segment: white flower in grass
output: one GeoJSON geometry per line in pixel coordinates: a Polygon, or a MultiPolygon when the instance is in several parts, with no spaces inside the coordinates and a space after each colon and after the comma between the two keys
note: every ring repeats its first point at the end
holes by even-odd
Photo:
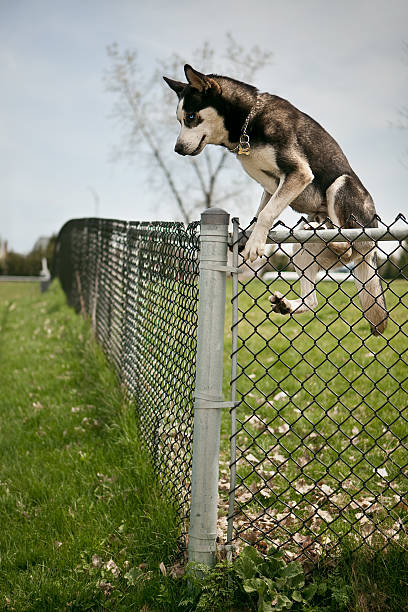
{"type": "Polygon", "coordinates": [[[111,571],[113,575],[115,578],[119,575],[120,571],[120,570],[116,564],[113,560],[114,559],[110,559],[109,561],[104,564],[104,568],[109,571],[111,571]]]}

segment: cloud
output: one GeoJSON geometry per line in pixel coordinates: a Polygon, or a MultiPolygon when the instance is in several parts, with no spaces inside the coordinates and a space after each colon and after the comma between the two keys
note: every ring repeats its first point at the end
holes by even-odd
{"type": "MultiPolygon", "coordinates": [[[[388,214],[391,206],[405,210],[408,173],[397,160],[405,148],[405,134],[388,127],[399,107],[406,103],[407,67],[402,61],[402,40],[406,39],[407,5],[405,0],[394,1],[391,5],[384,0],[332,3],[321,0],[283,3],[272,0],[259,0],[252,11],[245,0],[235,0],[233,9],[215,0],[208,0],[205,12],[196,3],[155,1],[144,4],[126,0],[116,3],[106,0],[62,3],[40,0],[34,3],[3,3],[0,27],[0,81],[2,85],[2,103],[0,119],[0,233],[18,250],[28,250],[38,236],[58,229],[58,225],[70,217],[94,214],[94,203],[88,185],[97,191],[101,200],[101,214],[111,217],[142,218],[174,215],[169,201],[156,202],[154,193],[145,186],[143,164],[112,166],[108,163],[111,143],[120,140],[115,125],[108,119],[112,98],[103,91],[102,72],[107,65],[105,47],[116,39],[122,47],[136,47],[146,72],[154,69],[156,57],[166,57],[175,51],[187,57],[208,38],[220,57],[223,52],[227,29],[245,46],[257,45],[274,51],[274,65],[263,71],[258,83],[259,87],[289,99],[297,106],[310,114],[334,135],[374,196],[388,214]]],[[[254,185],[254,211],[261,190],[254,185]]],[[[178,160],[175,172],[183,172],[182,162],[178,160]]]]}

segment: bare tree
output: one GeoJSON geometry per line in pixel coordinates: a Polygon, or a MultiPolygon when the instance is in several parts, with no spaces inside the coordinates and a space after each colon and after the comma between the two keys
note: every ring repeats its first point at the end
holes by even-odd
{"type": "Polygon", "coordinates": [[[243,179],[243,175],[235,170],[235,161],[228,150],[207,146],[199,157],[183,159],[183,168],[173,151],[177,128],[175,117],[176,102],[174,95],[162,81],[162,74],[176,78],[185,63],[193,63],[201,71],[222,73],[249,82],[254,82],[259,71],[272,62],[272,53],[255,46],[248,50],[239,45],[231,35],[227,34],[226,50],[222,59],[215,59],[215,53],[207,41],[194,52],[192,57],[184,58],[175,53],[166,60],[159,62],[156,70],[148,78],[137,63],[137,53],[134,49],[121,51],[116,43],[109,46],[107,50],[110,65],[105,74],[106,89],[115,95],[112,116],[119,123],[124,138],[113,159],[136,159],[146,165],[149,176],[149,185],[159,192],[164,188],[171,194],[179,215],[188,224],[194,211],[242,196],[248,182],[243,179]]]}

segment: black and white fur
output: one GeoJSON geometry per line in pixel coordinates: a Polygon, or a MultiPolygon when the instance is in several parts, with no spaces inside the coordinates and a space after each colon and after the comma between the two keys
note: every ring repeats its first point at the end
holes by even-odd
{"type": "MultiPolygon", "coordinates": [[[[377,227],[374,201],[353,170],[338,144],[317,122],[284,99],[268,93],[261,93],[254,87],[227,77],[202,74],[188,65],[184,67],[187,83],[163,77],[178,97],[177,115],[181,128],[175,147],[177,154],[197,156],[207,144],[221,145],[236,153],[244,125],[249,116],[247,131],[250,141],[249,155],[236,155],[245,171],[265,189],[256,216],[257,220],[242,254],[245,259],[252,261],[265,254],[267,234],[282,211],[288,206],[307,216],[312,227],[320,224],[326,218],[333,227],[377,227]]],[[[289,300],[276,291],[270,298],[274,312],[298,314],[317,307],[315,280],[319,268],[329,269],[334,266],[354,261],[353,273],[363,312],[370,324],[373,334],[378,335],[384,331],[388,317],[380,280],[376,268],[376,254],[373,242],[367,241],[352,246],[348,243],[330,243],[323,251],[320,243],[295,247],[294,264],[301,280],[301,299],[289,300]]]]}

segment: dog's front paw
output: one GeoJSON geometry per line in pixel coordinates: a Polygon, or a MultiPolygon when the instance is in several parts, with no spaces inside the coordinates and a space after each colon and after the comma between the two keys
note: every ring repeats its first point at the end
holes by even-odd
{"type": "Polygon", "coordinates": [[[246,244],[244,249],[241,253],[244,259],[252,262],[256,260],[258,257],[262,257],[265,253],[266,243],[266,233],[264,237],[260,232],[254,231],[251,235],[246,244]]]}
{"type": "Polygon", "coordinates": [[[272,305],[272,311],[281,314],[289,314],[292,310],[291,306],[290,301],[283,296],[280,292],[276,291],[268,298],[272,305]]]}

